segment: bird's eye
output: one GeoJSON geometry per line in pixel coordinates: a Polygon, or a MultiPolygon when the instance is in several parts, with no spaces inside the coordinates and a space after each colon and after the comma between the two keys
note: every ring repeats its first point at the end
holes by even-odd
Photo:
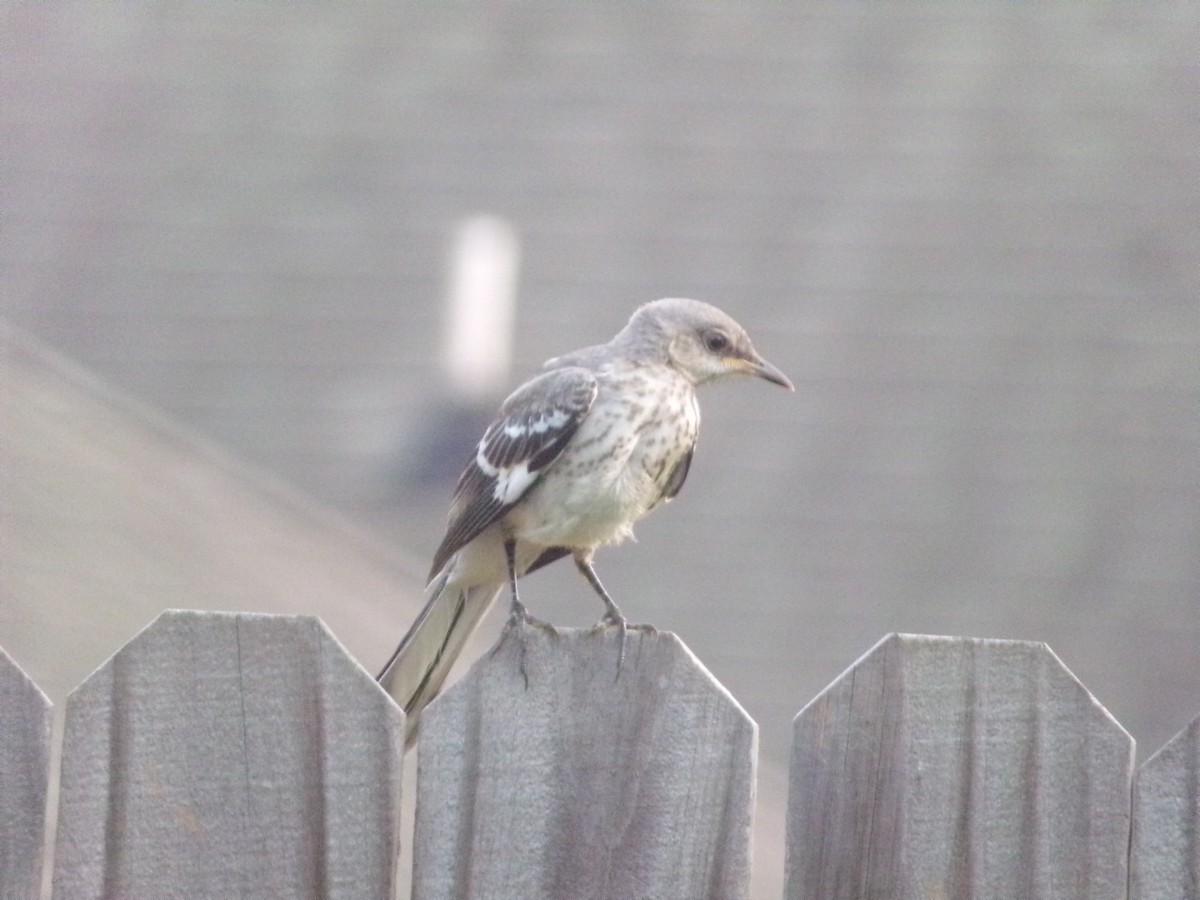
{"type": "Polygon", "coordinates": [[[703,341],[706,348],[709,352],[716,353],[724,352],[729,348],[730,344],[729,338],[721,331],[713,330],[705,332],[702,336],[703,341]]]}

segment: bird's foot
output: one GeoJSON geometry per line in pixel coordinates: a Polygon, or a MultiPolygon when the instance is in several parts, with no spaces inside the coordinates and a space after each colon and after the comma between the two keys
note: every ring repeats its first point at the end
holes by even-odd
{"type": "Polygon", "coordinates": [[[609,611],[591,629],[590,634],[596,635],[604,632],[612,628],[618,628],[623,633],[630,628],[626,618],[618,611],[609,611]]]}
{"type": "Polygon", "coordinates": [[[556,633],[552,623],[534,617],[519,600],[514,600],[500,640],[492,651],[493,654],[499,651],[510,635],[519,643],[519,670],[527,691],[529,686],[529,680],[526,662],[528,649],[529,629],[537,629],[550,634],[556,633]]]}
{"type": "Polygon", "coordinates": [[[615,680],[619,680],[626,656],[626,642],[630,632],[635,632],[653,637],[658,634],[657,628],[650,624],[636,623],[630,624],[623,614],[614,605],[592,629],[591,634],[600,634],[611,628],[619,629],[618,645],[618,662],[615,680]]]}

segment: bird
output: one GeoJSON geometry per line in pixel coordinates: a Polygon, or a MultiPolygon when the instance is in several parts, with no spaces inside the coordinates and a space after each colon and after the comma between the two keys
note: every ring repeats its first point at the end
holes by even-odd
{"type": "Polygon", "coordinates": [[[437,695],[466,641],[499,594],[507,587],[512,601],[506,631],[523,623],[543,624],[531,616],[519,597],[517,582],[522,577],[567,555],[604,604],[605,614],[597,626],[621,628],[622,650],[627,621],[596,575],[593,562],[597,549],[632,537],[634,523],[678,494],[688,475],[701,419],[695,388],[734,375],[752,375],[793,391],[792,381],[757,352],[743,327],[711,303],[668,297],[640,305],[612,340],[547,360],[540,372],[505,398],[456,484],[443,538],[434,555],[424,595],[424,607],[376,679],[406,713],[406,745],[416,743],[421,710],[437,695]]]}

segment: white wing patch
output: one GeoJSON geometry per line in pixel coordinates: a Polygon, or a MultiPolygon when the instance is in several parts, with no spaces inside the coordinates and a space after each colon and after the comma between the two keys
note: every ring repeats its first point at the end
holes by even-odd
{"type": "Polygon", "coordinates": [[[535,420],[527,424],[518,421],[506,425],[503,429],[505,436],[513,440],[517,440],[529,433],[536,434],[542,434],[548,431],[561,429],[567,424],[570,418],[570,414],[562,409],[555,409],[541,415],[535,420]]]}
{"type": "MultiPolygon", "coordinates": [[[[530,471],[528,459],[505,467],[494,465],[488,458],[488,447],[491,436],[486,436],[477,446],[476,464],[485,476],[496,479],[492,494],[496,501],[504,505],[516,502],[539,477],[539,473],[530,471]]],[[[528,423],[516,421],[502,427],[503,436],[510,441],[518,441],[530,434],[539,435],[563,429],[571,421],[571,413],[556,407],[528,423]]]]}
{"type": "Polygon", "coordinates": [[[527,462],[523,462],[517,465],[507,468],[498,474],[496,483],[493,489],[493,495],[498,502],[506,505],[516,502],[537,479],[539,473],[530,473],[527,462]]]}
{"type": "Polygon", "coordinates": [[[537,421],[532,424],[532,430],[536,433],[541,433],[552,429],[556,430],[564,427],[570,419],[570,415],[567,411],[560,409],[554,409],[548,414],[542,415],[537,421]]]}
{"type": "Polygon", "coordinates": [[[483,473],[489,477],[497,477],[500,472],[499,468],[491,464],[487,457],[487,438],[485,437],[478,445],[475,463],[483,473]]]}

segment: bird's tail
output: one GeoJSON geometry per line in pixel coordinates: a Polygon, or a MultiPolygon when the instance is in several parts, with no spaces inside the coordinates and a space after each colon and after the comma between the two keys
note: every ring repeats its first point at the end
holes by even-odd
{"type": "Polygon", "coordinates": [[[420,712],[437,694],[470,635],[478,624],[503,586],[504,582],[483,584],[464,587],[455,584],[450,577],[453,565],[449,565],[431,582],[425,592],[425,606],[376,679],[406,712],[406,746],[410,746],[416,741],[420,712]]]}

